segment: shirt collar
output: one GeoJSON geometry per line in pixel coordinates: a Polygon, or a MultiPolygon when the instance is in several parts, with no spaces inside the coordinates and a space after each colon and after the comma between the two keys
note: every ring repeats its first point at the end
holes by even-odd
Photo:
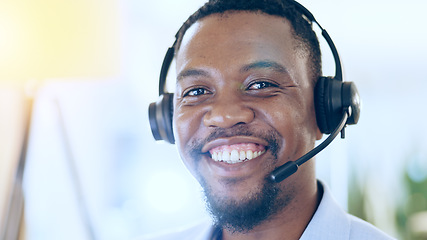
{"type": "Polygon", "coordinates": [[[334,200],[328,187],[320,181],[318,181],[318,188],[320,192],[323,188],[323,195],[321,199],[320,203],[316,211],[300,239],[300,240],[317,239],[322,235],[322,239],[347,239],[350,233],[350,220],[346,217],[346,213],[339,207],[338,203],[334,200]]]}

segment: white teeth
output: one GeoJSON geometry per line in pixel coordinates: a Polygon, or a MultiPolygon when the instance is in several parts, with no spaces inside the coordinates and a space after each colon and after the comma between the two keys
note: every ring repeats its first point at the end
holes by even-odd
{"type": "Polygon", "coordinates": [[[244,159],[242,160],[246,159],[246,152],[242,150],[243,151],[240,151],[239,159],[244,159]]]}
{"type": "Polygon", "coordinates": [[[216,152],[214,152],[211,157],[212,157],[213,160],[217,161],[218,159],[218,153],[216,152]]]}
{"type": "Polygon", "coordinates": [[[250,160],[253,158],[253,152],[250,150],[246,152],[246,157],[249,161],[250,160]]]}
{"type": "Polygon", "coordinates": [[[263,151],[257,151],[253,152],[252,150],[244,151],[242,151],[232,150],[231,153],[227,151],[219,152],[213,152],[211,156],[211,158],[215,161],[221,161],[226,162],[230,164],[243,162],[244,161],[253,159],[259,156],[265,152],[265,150],[263,151]]]}
{"type": "Polygon", "coordinates": [[[230,153],[228,151],[224,151],[222,154],[222,160],[225,161],[230,161],[230,153]]]}
{"type": "Polygon", "coordinates": [[[232,162],[235,162],[239,161],[239,154],[237,150],[232,150],[231,154],[230,159],[232,162]]]}

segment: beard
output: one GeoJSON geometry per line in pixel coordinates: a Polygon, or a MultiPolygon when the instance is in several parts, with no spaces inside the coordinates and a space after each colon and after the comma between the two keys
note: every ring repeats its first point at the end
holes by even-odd
{"type": "Polygon", "coordinates": [[[286,207],[292,199],[293,194],[287,194],[283,195],[281,190],[276,183],[272,182],[266,177],[262,186],[255,189],[255,191],[251,192],[241,199],[233,199],[222,196],[216,196],[210,187],[204,182],[201,183],[204,190],[206,206],[213,219],[216,226],[222,229],[225,229],[232,233],[247,233],[255,227],[270,220],[276,214],[286,207]]]}
{"type": "MultiPolygon", "coordinates": [[[[275,183],[269,179],[269,174],[267,174],[261,183],[250,191],[243,197],[239,199],[235,199],[216,194],[202,175],[196,173],[196,177],[204,190],[206,206],[214,221],[215,225],[232,233],[247,233],[255,227],[269,220],[281,210],[285,208],[293,198],[292,190],[287,190],[286,194],[279,188],[279,184],[275,183]]],[[[220,129],[215,131],[204,140],[193,141],[190,145],[190,154],[196,161],[196,167],[200,161],[200,157],[202,146],[206,143],[212,140],[220,137],[243,136],[254,136],[266,140],[268,143],[267,149],[273,158],[267,164],[266,169],[273,169],[278,160],[278,153],[282,144],[282,137],[278,132],[274,130],[259,132],[242,125],[227,129],[220,129]]],[[[237,179],[224,182],[222,184],[234,184],[237,179]]]]}

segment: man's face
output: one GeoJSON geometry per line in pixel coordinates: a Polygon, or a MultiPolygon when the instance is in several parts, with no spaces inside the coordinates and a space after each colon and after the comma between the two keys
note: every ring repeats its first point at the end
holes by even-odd
{"type": "MultiPolygon", "coordinates": [[[[291,25],[282,18],[261,14],[239,12],[222,15],[212,15],[197,22],[186,33],[177,56],[177,82],[174,103],[173,121],[177,147],[184,162],[190,171],[210,194],[219,201],[238,203],[258,199],[266,185],[266,177],[277,167],[291,160],[295,160],[313,147],[315,140],[321,136],[316,124],[314,109],[312,80],[309,72],[306,55],[299,49],[291,33],[291,25]]],[[[292,199],[298,192],[298,188],[314,178],[313,164],[308,164],[301,167],[299,172],[276,186],[281,190],[278,197],[292,199]]]]}

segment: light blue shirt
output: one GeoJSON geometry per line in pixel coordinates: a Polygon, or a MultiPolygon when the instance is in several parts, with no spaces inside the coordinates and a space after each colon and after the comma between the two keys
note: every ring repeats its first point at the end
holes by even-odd
{"type": "MultiPolygon", "coordinates": [[[[314,239],[319,240],[366,240],[370,239],[381,240],[385,240],[394,239],[369,223],[347,213],[341,208],[333,198],[328,188],[323,183],[319,182],[323,188],[323,195],[320,203],[313,217],[299,240],[310,240],[314,239]]],[[[139,240],[211,240],[215,229],[210,222],[206,222],[193,227],[171,233],[149,238],[143,238],[139,240]]]]}
{"type": "Polygon", "coordinates": [[[320,182],[322,184],[324,191],[321,201],[313,217],[299,240],[309,240],[313,239],[320,240],[332,240],[336,239],[342,240],[346,239],[353,240],[369,239],[382,240],[393,239],[371,224],[345,212],[338,204],[332,196],[328,187],[320,182]]]}

